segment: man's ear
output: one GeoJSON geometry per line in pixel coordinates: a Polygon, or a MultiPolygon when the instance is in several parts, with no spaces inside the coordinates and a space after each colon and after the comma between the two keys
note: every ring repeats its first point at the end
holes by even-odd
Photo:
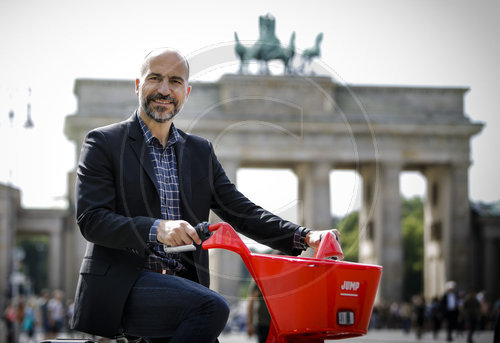
{"type": "Polygon", "coordinates": [[[140,81],[138,78],[135,81],[135,91],[136,95],[139,95],[139,91],[140,81]]]}
{"type": "Polygon", "coordinates": [[[190,84],[187,89],[187,96],[188,98],[191,91],[191,87],[192,88],[190,84]]]}

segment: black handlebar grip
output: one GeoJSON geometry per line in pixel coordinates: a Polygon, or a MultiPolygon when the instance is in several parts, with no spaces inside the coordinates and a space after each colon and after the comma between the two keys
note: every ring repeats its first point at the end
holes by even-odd
{"type": "Polygon", "coordinates": [[[207,222],[201,222],[195,226],[196,232],[197,230],[198,235],[202,241],[204,241],[208,239],[211,235],[211,233],[209,230],[209,225],[211,225],[207,222]]]}

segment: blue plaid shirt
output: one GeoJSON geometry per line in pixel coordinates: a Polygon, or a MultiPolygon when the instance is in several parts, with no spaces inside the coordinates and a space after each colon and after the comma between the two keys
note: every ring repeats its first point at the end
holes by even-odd
{"type": "MultiPolygon", "coordinates": [[[[159,188],[159,192],[161,203],[161,215],[163,220],[181,220],[177,162],[174,147],[179,138],[179,134],[173,123],[171,127],[167,144],[164,148],[159,141],[150,131],[140,117],[138,112],[138,117],[145,140],[152,160],[156,178],[159,188]]],[[[149,243],[157,253],[149,255],[144,267],[147,269],[156,271],[167,270],[173,272],[179,272],[185,268],[180,262],[180,258],[179,254],[173,253],[165,253],[163,249],[163,244],[159,243],[156,238],[156,234],[160,219],[157,219],[151,228],[149,235],[149,243]]]]}

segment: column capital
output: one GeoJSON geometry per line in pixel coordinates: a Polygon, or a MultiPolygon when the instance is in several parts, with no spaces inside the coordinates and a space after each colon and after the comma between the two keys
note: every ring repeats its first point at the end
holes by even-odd
{"type": "Polygon", "coordinates": [[[453,161],[450,166],[451,166],[452,169],[461,169],[463,168],[468,169],[472,164],[472,162],[470,161],[453,161]]]}

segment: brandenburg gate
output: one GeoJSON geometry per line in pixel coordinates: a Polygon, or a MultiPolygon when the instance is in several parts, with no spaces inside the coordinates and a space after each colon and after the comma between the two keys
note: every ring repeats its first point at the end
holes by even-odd
{"type": "MultiPolygon", "coordinates": [[[[344,85],[329,77],[307,76],[224,75],[214,82],[195,82],[186,106],[176,119],[176,125],[187,132],[202,136],[212,141],[218,156],[230,179],[236,182],[236,171],[242,167],[289,168],[295,172],[299,183],[300,224],[317,229],[331,229],[329,173],[333,170],[346,169],[357,171],[362,180],[362,206],[360,210],[359,261],[383,265],[384,269],[379,295],[381,299],[402,301],[403,257],[399,174],[404,171],[419,171],[426,179],[424,246],[425,250],[424,292],[427,297],[441,294],[446,280],[454,280],[467,290],[471,282],[467,245],[470,232],[469,214],[468,171],[470,164],[470,138],[482,130],[482,124],[473,122],[464,114],[464,95],[468,90],[464,88],[405,87],[344,85]]],[[[68,138],[76,143],[78,155],[85,134],[93,128],[121,120],[129,116],[137,106],[133,81],[80,79],[74,84],[78,105],[77,113],[67,118],[65,131],[68,138]]],[[[75,235],[75,252],[83,256],[85,245],[82,238],[75,235]]],[[[215,259],[214,269],[228,270],[227,261],[215,259]]],[[[219,292],[224,290],[224,280],[214,280],[219,292]]]]}

